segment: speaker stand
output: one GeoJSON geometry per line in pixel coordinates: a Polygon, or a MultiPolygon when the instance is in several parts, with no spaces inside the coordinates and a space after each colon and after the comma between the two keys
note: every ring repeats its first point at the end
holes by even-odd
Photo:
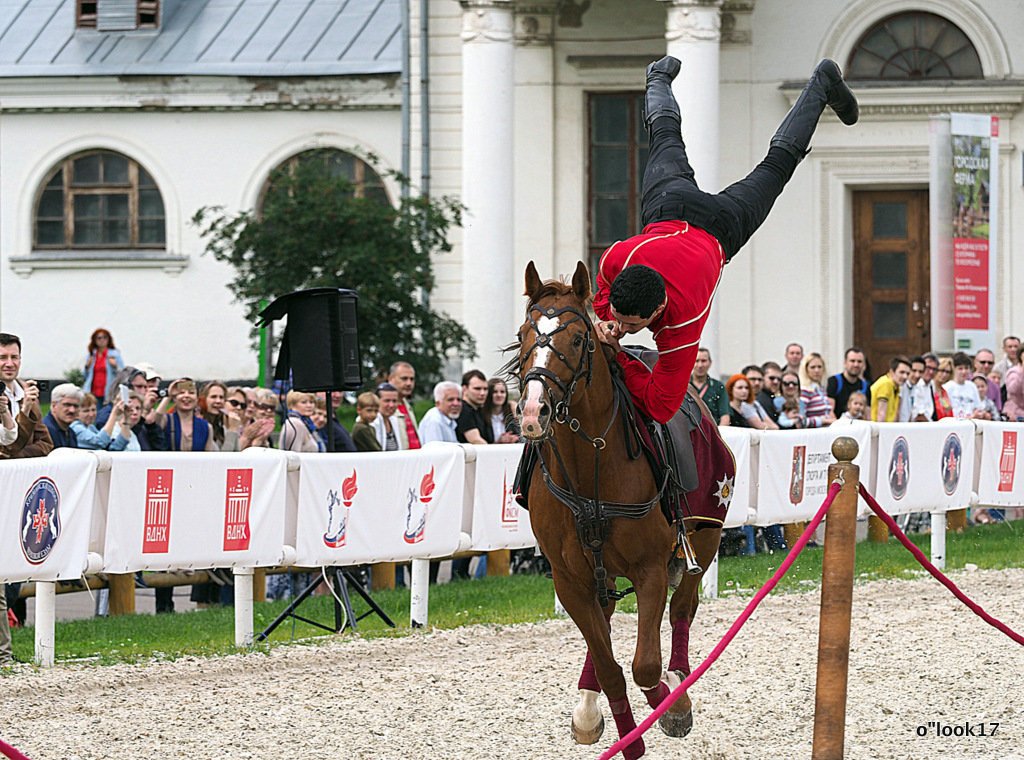
{"type": "Polygon", "coordinates": [[[319,576],[313,579],[266,629],[254,638],[258,642],[267,640],[270,634],[283,622],[290,617],[326,631],[339,634],[348,626],[354,631],[358,631],[358,622],[371,614],[376,613],[388,627],[396,628],[396,624],[375,601],[351,568],[345,567],[331,567],[329,573],[329,578],[335,590],[333,627],[298,614],[297,610],[306,599],[310,597],[323,579],[319,576]],[[349,584],[371,608],[357,618],[353,610],[349,593],[349,584]]]}

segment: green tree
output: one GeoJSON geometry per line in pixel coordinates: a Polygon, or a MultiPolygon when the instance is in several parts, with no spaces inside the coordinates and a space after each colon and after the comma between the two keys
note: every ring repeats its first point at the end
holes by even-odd
{"type": "Polygon", "coordinates": [[[259,211],[245,211],[229,216],[221,206],[200,208],[192,218],[206,242],[206,252],[234,267],[235,275],[228,287],[238,301],[245,305],[248,318],[255,321],[263,299],[269,301],[295,290],[317,287],[344,287],[358,292],[358,322],[364,381],[371,382],[375,372],[400,358],[409,361],[417,370],[421,389],[440,379],[443,358],[450,352],[470,358],[475,356],[475,344],[465,328],[453,319],[430,308],[423,296],[435,286],[430,255],[452,249],[447,239],[450,228],[461,224],[462,205],[450,196],[437,199],[411,195],[395,208],[385,200],[381,185],[354,181],[346,175],[344,158],[351,167],[351,157],[338,151],[310,151],[283,165],[272,174],[259,211]]]}

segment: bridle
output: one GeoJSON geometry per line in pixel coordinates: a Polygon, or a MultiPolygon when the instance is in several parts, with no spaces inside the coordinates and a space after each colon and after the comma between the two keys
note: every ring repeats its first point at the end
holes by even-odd
{"type": "Polygon", "coordinates": [[[588,316],[571,305],[558,308],[551,306],[545,307],[535,303],[528,306],[527,319],[536,336],[534,343],[519,359],[519,371],[537,348],[547,348],[568,368],[572,371],[572,376],[568,383],[563,382],[556,373],[543,366],[532,366],[519,381],[524,389],[531,380],[539,380],[550,400],[555,400],[549,383],[555,384],[560,393],[560,397],[552,406],[554,410],[554,420],[561,424],[567,419],[570,402],[580,380],[585,380],[585,388],[591,384],[593,367],[593,354],[596,349],[596,342],[593,336],[593,326],[588,316]],[[580,320],[587,328],[584,340],[586,344],[575,367],[570,362],[568,357],[553,344],[552,337],[580,320]],[[540,312],[542,316],[551,319],[558,319],[562,314],[569,313],[573,315],[567,322],[558,321],[558,326],[550,332],[542,332],[534,317],[534,312],[540,312]]]}
{"type": "Polygon", "coordinates": [[[602,551],[610,526],[610,520],[615,517],[638,519],[647,515],[653,506],[661,500],[668,481],[668,471],[654,498],[642,504],[625,504],[600,500],[600,455],[607,445],[607,436],[623,407],[622,419],[627,456],[634,460],[640,457],[642,449],[636,414],[628,390],[613,372],[613,407],[606,426],[600,435],[592,436],[583,430],[580,420],[571,414],[570,406],[580,381],[585,380],[585,387],[589,387],[593,378],[593,355],[597,348],[593,324],[585,313],[571,305],[558,308],[532,303],[527,310],[527,319],[536,336],[535,342],[519,358],[516,375],[537,348],[548,348],[573,374],[567,383],[546,367],[532,366],[520,378],[520,387],[524,389],[531,380],[539,380],[550,401],[554,401],[552,422],[544,436],[528,443],[535,448],[547,490],[573,513],[579,542],[593,553],[597,597],[602,608],[608,605],[610,599],[619,600],[633,590],[609,591],[606,584],[607,574],[602,562],[602,551]],[[552,432],[555,425],[563,425],[594,448],[594,482],[592,498],[583,496],[577,491],[552,432]],[[579,360],[574,367],[566,355],[553,344],[552,337],[580,320],[587,328],[579,360]],[[544,442],[550,446],[567,487],[562,487],[555,482],[541,452],[544,442]],[[534,317],[534,311],[553,320],[568,312],[574,316],[548,332],[542,332],[534,317]],[[553,384],[560,392],[557,401],[549,383],[553,384]]]}

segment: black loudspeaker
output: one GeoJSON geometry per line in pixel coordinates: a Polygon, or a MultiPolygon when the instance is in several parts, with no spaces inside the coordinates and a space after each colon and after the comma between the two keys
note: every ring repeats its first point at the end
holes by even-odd
{"type": "Polygon", "coordinates": [[[357,294],[351,290],[332,288],[317,288],[289,293],[279,298],[260,312],[258,327],[287,316],[288,320],[282,340],[274,379],[287,380],[290,369],[293,389],[308,392],[359,389],[362,385],[357,319],[357,294]]]}

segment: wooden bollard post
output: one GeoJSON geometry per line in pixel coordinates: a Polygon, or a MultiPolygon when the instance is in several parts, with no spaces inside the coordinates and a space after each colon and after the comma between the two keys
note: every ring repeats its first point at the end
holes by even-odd
{"type": "Polygon", "coordinates": [[[832,443],[832,454],[838,461],[829,467],[829,482],[841,480],[842,488],[830,508],[826,524],[821,593],[818,659],[812,760],[839,760],[843,758],[855,548],[859,468],[851,463],[859,451],[855,439],[843,436],[832,443]]]}
{"type": "Polygon", "coordinates": [[[108,574],[109,600],[109,615],[134,614],[136,610],[135,603],[135,583],[134,574],[108,574]]]}
{"type": "Polygon", "coordinates": [[[507,549],[502,549],[487,552],[487,576],[510,576],[510,571],[511,551],[507,549]]]}
{"type": "Polygon", "coordinates": [[[873,514],[869,516],[868,527],[868,535],[869,541],[876,543],[886,543],[889,541],[890,533],[888,528],[880,518],[873,514]]]}
{"type": "Polygon", "coordinates": [[[372,565],[371,574],[371,590],[376,591],[395,588],[396,572],[396,563],[392,562],[380,562],[372,565]]]}

